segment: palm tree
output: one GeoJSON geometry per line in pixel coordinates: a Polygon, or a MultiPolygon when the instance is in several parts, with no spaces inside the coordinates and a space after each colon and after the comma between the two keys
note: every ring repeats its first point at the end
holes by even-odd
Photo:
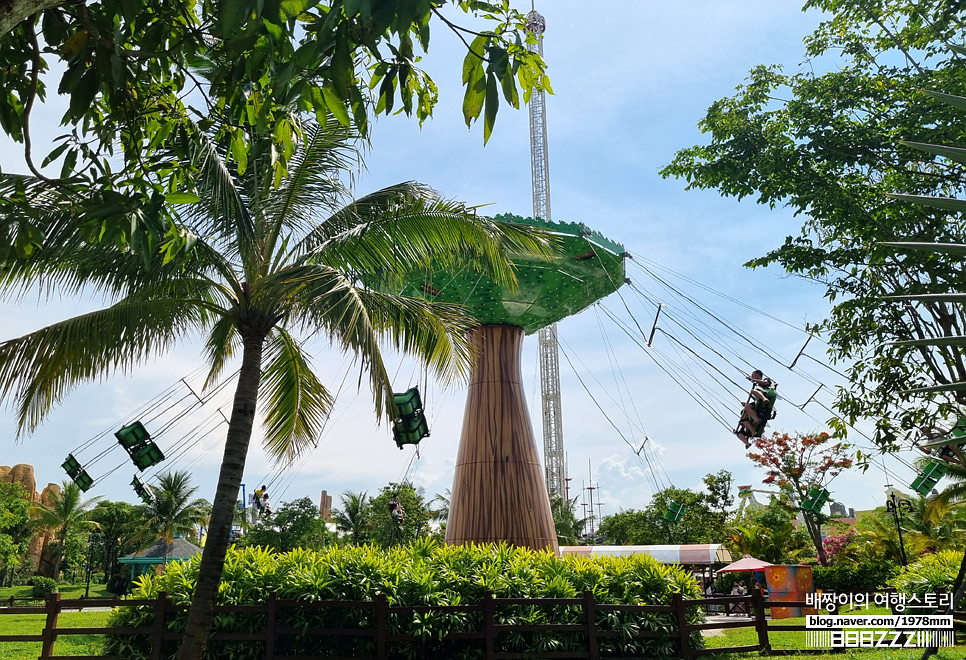
{"type": "MultiPolygon", "coordinates": [[[[196,202],[178,205],[165,217],[163,198],[135,213],[143,224],[171,223],[168,244],[119,252],[110,240],[86,241],[92,217],[75,218],[75,204],[53,204],[30,220],[45,236],[43,248],[9,260],[0,271],[0,281],[21,292],[36,283],[44,290],[99,291],[113,302],[109,308],[76,317],[0,344],[0,396],[17,401],[21,432],[34,430],[54,404],[78,383],[138,365],[187,337],[204,333],[209,385],[217,380],[231,359],[240,355],[240,367],[206,543],[180,657],[201,658],[211,621],[258,403],[264,404],[264,447],[277,461],[289,462],[314,445],[333,398],[315,373],[297,334],[322,335],[341,351],[354,353],[369,382],[377,418],[393,415],[392,386],[379,346],[384,339],[401,353],[419,357],[442,379],[466,376],[472,351],[464,335],[472,323],[461,308],[395,294],[409,274],[435,267],[450,269],[472,268],[508,287],[516,284],[506,250],[549,255],[546,239],[523,227],[510,227],[478,216],[464,206],[444,201],[427,187],[410,182],[380,190],[340,208],[349,194],[339,175],[362,164],[359,137],[332,119],[326,125],[303,125],[293,113],[286,126],[293,129],[293,154],[283,171],[270,136],[249,129],[247,143],[219,144],[218,123],[171,133],[171,167],[188,160],[195,168],[174,200],[196,202]],[[378,291],[362,282],[379,282],[378,291]]],[[[44,197],[45,184],[7,175],[9,188],[29,187],[35,203],[64,198],[60,189],[44,197]]]]}
{"type": "Polygon", "coordinates": [[[168,548],[176,536],[183,536],[193,541],[198,541],[198,529],[207,519],[210,505],[205,499],[191,499],[198,488],[190,485],[190,474],[179,471],[168,472],[159,476],[153,489],[154,495],[150,504],[145,506],[145,526],[154,540],[159,538],[165,542],[164,564],[166,564],[168,548]]]}
{"type": "Polygon", "coordinates": [[[577,545],[583,533],[586,518],[578,518],[576,512],[576,504],[577,498],[570,499],[557,495],[550,495],[550,505],[559,545],[577,545]]]}
{"type": "Polygon", "coordinates": [[[71,533],[81,529],[94,529],[98,524],[91,519],[92,510],[99,497],[83,500],[81,488],[71,481],[64,481],[61,490],[52,489],[50,496],[50,505],[41,502],[33,504],[30,509],[31,514],[38,522],[39,526],[49,530],[55,530],[59,547],[56,554],[53,571],[53,579],[58,579],[67,541],[71,533]]]}
{"type": "Polygon", "coordinates": [[[332,510],[331,514],[339,531],[349,534],[353,544],[358,545],[366,541],[366,511],[368,503],[367,493],[346,491],[340,497],[342,504],[342,508],[332,510]]]}

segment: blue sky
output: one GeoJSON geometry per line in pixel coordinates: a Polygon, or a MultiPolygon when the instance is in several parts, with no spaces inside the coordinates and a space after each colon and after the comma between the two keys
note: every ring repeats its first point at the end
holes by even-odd
{"type": "MultiPolygon", "coordinates": [[[[827,308],[820,288],[773,269],[750,271],[740,265],[798,232],[799,222],[787,212],[721,198],[714,192],[684,191],[684,182],[659,178],[658,171],[678,149],[704,141],[695,126],[710,103],[729,94],[755,64],[779,63],[794,71],[803,59],[801,40],[820,20],[819,13],[801,13],[797,4],[765,1],[665,3],[545,0],[537,5],[548,21],[545,52],[555,93],[547,102],[553,219],[584,223],[625,246],[640,265],[660,264],[797,327],[821,319],[827,308]]],[[[560,323],[564,438],[574,496],[590,480],[599,485],[603,514],[645,506],[655,488],[667,485],[696,488],[704,474],[728,468],[740,484],[759,484],[763,474],[753,468],[737,439],[684,390],[726,411],[733,398],[730,426],[736,421],[740,388],[718,385],[725,377],[681,369],[688,351],[660,332],[654,346],[676,375],[672,379],[602,311],[591,309],[560,323]],[[646,457],[633,453],[647,435],[646,457]]],[[[436,116],[419,128],[415,120],[399,116],[380,119],[374,127],[366,171],[355,182],[359,195],[402,180],[418,180],[470,205],[489,204],[485,212],[531,214],[530,165],[527,112],[502,107],[491,142],[483,148],[481,126],[466,130],[460,110],[460,43],[437,25],[425,66],[441,89],[436,116]]],[[[334,389],[345,380],[334,415],[312,456],[274,481],[275,501],[331,493],[370,491],[407,476],[431,496],[450,487],[462,413],[463,389],[430,383],[424,394],[432,429],[418,456],[395,449],[386,427],[374,424],[368,390],[356,391],[357,374],[337,352],[313,343],[316,363],[334,389]]],[[[201,366],[198,346],[186,346],[134,372],[77,388],[35,434],[18,442],[12,410],[0,411],[0,464],[34,463],[39,484],[64,479],[60,464],[68,453],[105,431],[118,428],[146,403],[201,366]]],[[[651,303],[628,286],[602,303],[613,314],[630,315],[649,330],[656,299],[668,304],[662,328],[705,356],[710,353],[686,333],[689,328],[721,351],[735,349],[734,364],[755,363],[779,381],[783,398],[773,428],[790,431],[823,431],[828,412],[812,404],[802,414],[789,403],[804,403],[820,381],[828,387],[817,398],[827,404],[841,377],[806,358],[795,372],[782,369],[684,301],[669,293],[634,264],[627,275],[651,303]]],[[[172,456],[162,467],[191,468],[201,497],[212,498],[224,426],[216,427],[215,406],[183,411],[189,392],[183,385],[174,398],[187,397],[155,420],[156,428],[172,422],[158,444],[172,456]],[[212,433],[184,453],[177,448],[199,425],[212,433]]],[[[697,300],[789,364],[805,341],[805,333],[676,279],[697,300]]],[[[97,306],[98,300],[32,300],[0,304],[0,338],[8,338],[97,306]]],[[[832,485],[834,497],[859,510],[883,504],[886,475],[878,469],[841,476],[832,485]]],[[[126,460],[119,447],[89,470],[98,482],[89,494],[133,501],[130,463],[100,481],[100,476],[126,460]]],[[[525,344],[523,372],[540,443],[535,335],[525,344]]],[[[250,489],[274,476],[255,440],[245,478],[250,489]]],[[[396,360],[399,391],[425,379],[413,364],[396,360]]],[[[17,147],[5,141],[0,159],[4,171],[23,171],[17,147]]],[[[43,110],[35,122],[49,138],[57,134],[57,105],[43,110]]],[[[113,442],[109,433],[77,455],[83,464],[113,442]]],[[[909,482],[912,472],[888,458],[893,483],[909,482]]],[[[744,384],[740,371],[724,364],[727,377],[744,384]]],[[[807,353],[823,359],[821,342],[812,341],[807,353]]],[[[227,402],[228,386],[213,401],[227,402]]]]}

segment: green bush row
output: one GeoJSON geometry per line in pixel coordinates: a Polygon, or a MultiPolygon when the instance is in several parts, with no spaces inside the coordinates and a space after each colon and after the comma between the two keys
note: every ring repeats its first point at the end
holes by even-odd
{"type": "Polygon", "coordinates": [[[872,591],[888,586],[890,582],[899,572],[899,567],[893,562],[865,562],[857,564],[838,563],[828,567],[817,566],[813,567],[814,589],[835,592],[872,591]]]}
{"type": "MultiPolygon", "coordinates": [[[[275,591],[280,599],[368,601],[383,593],[391,606],[480,604],[487,589],[497,598],[576,598],[590,590],[598,603],[670,604],[674,592],[689,598],[701,597],[700,589],[689,574],[677,566],[662,565],[646,555],[628,558],[560,556],[502,545],[441,546],[427,539],[408,546],[381,550],[370,546],[345,546],[277,553],[260,548],[232,549],[228,555],[219,594],[219,604],[259,604],[275,591]]],[[[390,634],[413,634],[418,642],[390,644],[392,658],[437,658],[472,659],[483,657],[482,640],[439,640],[446,633],[482,630],[481,613],[435,613],[389,617],[390,634]]],[[[672,613],[598,612],[599,629],[620,631],[617,637],[598,639],[602,655],[626,657],[677,657],[677,627],[672,613]],[[659,638],[639,638],[633,634],[640,629],[667,633],[659,638]]],[[[287,655],[371,656],[376,650],[372,637],[321,637],[304,634],[283,637],[276,641],[275,652],[287,655]]],[[[278,625],[303,629],[348,626],[374,628],[373,609],[318,609],[293,607],[280,610],[278,625]]],[[[131,595],[135,598],[155,598],[163,589],[176,604],[190,604],[199,565],[198,556],[188,562],[168,565],[166,575],[141,577],[131,595]]],[[[584,648],[583,634],[530,632],[499,635],[497,652],[539,653],[584,648]]],[[[496,624],[533,624],[586,623],[580,607],[526,605],[497,607],[496,624]]],[[[261,632],[266,616],[258,613],[218,613],[215,620],[215,632],[261,632]]],[[[206,658],[240,660],[260,658],[263,646],[260,642],[221,642],[210,646],[206,658]]],[[[150,650],[147,638],[120,636],[109,639],[104,652],[128,658],[146,658],[150,650]]],[[[120,608],[112,618],[110,626],[151,626],[155,616],[151,607],[120,608]]],[[[171,615],[168,630],[183,631],[187,614],[171,615]]],[[[695,606],[686,613],[691,623],[703,616],[695,606]]],[[[703,648],[700,633],[692,634],[692,648],[703,648]]],[[[164,648],[165,657],[173,657],[176,648],[164,648]]]]}

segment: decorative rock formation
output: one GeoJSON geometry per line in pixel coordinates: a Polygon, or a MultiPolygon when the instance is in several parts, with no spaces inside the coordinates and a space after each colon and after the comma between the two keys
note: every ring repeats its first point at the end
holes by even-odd
{"type": "MultiPolygon", "coordinates": [[[[25,464],[19,464],[12,467],[6,466],[0,466],[0,482],[21,484],[25,490],[31,502],[50,505],[52,492],[60,492],[60,485],[50,482],[39,494],[36,489],[36,480],[33,466],[25,464]]],[[[25,559],[34,566],[36,574],[52,577],[54,560],[52,547],[56,540],[54,531],[49,530],[39,534],[31,540],[25,559]]]]}

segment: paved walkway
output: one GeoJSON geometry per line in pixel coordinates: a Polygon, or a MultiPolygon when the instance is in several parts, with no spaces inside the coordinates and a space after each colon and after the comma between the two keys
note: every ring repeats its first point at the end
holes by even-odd
{"type": "MultiPolygon", "coordinates": [[[[710,613],[706,615],[706,623],[722,623],[739,621],[750,622],[753,620],[748,615],[742,614],[727,615],[721,614],[714,614],[710,613]]],[[[714,628],[701,631],[703,636],[710,637],[723,636],[725,630],[714,628]]]]}

